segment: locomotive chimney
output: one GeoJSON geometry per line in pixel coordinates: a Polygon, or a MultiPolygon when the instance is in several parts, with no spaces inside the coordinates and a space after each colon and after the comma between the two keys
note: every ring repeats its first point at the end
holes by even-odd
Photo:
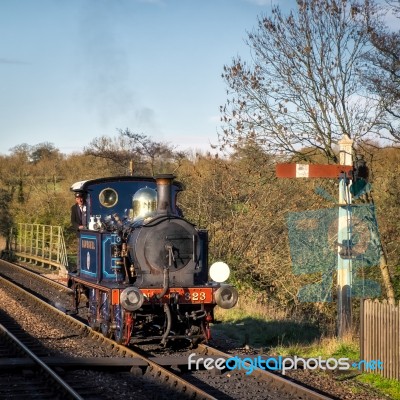
{"type": "Polygon", "coordinates": [[[173,213],[172,210],[172,183],[175,177],[174,175],[170,174],[162,174],[155,177],[157,186],[157,214],[165,215],[169,215],[173,213]]]}

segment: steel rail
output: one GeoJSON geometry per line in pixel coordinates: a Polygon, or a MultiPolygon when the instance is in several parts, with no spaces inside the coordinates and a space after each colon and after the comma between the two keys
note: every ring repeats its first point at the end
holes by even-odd
{"type": "Polygon", "coordinates": [[[34,364],[38,366],[43,370],[66,392],[74,399],[83,400],[83,398],[69,385],[45,363],[39,358],[27,347],[5,327],[0,323],[0,329],[4,335],[8,338],[21,349],[28,358],[32,360],[34,364]]]}
{"type": "MultiPolygon", "coordinates": [[[[325,394],[319,393],[311,389],[300,384],[287,379],[282,376],[263,369],[255,368],[252,373],[258,378],[263,380],[270,381],[281,389],[286,388],[290,394],[294,394],[298,396],[302,399],[319,400],[331,400],[335,397],[330,397],[325,394]]],[[[204,344],[199,344],[198,347],[199,352],[202,356],[206,355],[216,357],[220,357],[226,359],[233,357],[234,355],[226,353],[214,348],[204,344]]]]}
{"type": "MultiPolygon", "coordinates": [[[[73,292],[72,289],[68,288],[66,285],[59,282],[46,276],[45,274],[43,275],[30,269],[29,268],[22,265],[10,262],[2,259],[0,263],[6,264],[10,267],[21,271],[29,276],[33,277],[36,279],[41,280],[47,284],[51,285],[57,288],[59,288],[68,292],[73,292]]],[[[64,278],[61,275],[60,278],[64,278]]]]}

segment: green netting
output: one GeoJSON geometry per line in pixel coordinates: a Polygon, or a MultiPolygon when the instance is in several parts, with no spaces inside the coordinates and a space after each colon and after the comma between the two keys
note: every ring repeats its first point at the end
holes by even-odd
{"type": "Polygon", "coordinates": [[[290,213],[287,217],[287,221],[289,236],[289,241],[293,272],[297,275],[318,272],[324,272],[336,265],[337,250],[333,244],[335,238],[330,238],[328,234],[329,229],[338,217],[338,213],[337,209],[327,209],[325,210],[319,210],[290,213]]]}
{"type": "Polygon", "coordinates": [[[291,260],[294,274],[299,275],[307,274],[322,273],[320,282],[308,285],[302,288],[299,293],[299,298],[303,301],[330,301],[333,282],[332,276],[339,266],[338,257],[339,252],[341,259],[351,261],[352,281],[352,297],[370,297],[379,295],[380,288],[377,282],[360,279],[358,275],[360,268],[378,265],[381,251],[378,227],[375,215],[374,205],[366,205],[354,205],[318,210],[290,213],[287,217],[291,260]],[[339,218],[343,227],[339,230],[339,218]]]}

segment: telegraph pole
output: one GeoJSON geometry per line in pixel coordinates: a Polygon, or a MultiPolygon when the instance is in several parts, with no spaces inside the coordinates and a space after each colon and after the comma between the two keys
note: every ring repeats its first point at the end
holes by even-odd
{"type": "MultiPolygon", "coordinates": [[[[345,174],[341,174],[339,181],[339,194],[338,203],[339,207],[338,224],[338,244],[337,267],[337,291],[338,335],[341,339],[351,330],[351,302],[352,272],[352,242],[351,221],[352,217],[350,188],[351,182],[345,174]]],[[[342,139],[339,142],[340,165],[353,166],[353,140],[347,135],[343,135],[342,139]]]]}

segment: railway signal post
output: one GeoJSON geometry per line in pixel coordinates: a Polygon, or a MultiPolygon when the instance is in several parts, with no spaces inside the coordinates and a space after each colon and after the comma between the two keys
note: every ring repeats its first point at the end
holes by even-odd
{"type": "Polygon", "coordinates": [[[351,222],[352,218],[351,211],[351,195],[349,189],[351,185],[351,172],[353,169],[353,140],[344,134],[342,138],[339,142],[340,165],[335,164],[331,165],[305,164],[278,164],[276,168],[276,175],[280,178],[339,178],[338,213],[337,246],[337,285],[338,337],[344,337],[351,327],[351,299],[352,277],[352,254],[351,250],[352,242],[351,222]]]}
{"type": "MultiPolygon", "coordinates": [[[[339,207],[338,226],[337,288],[338,326],[338,336],[342,338],[348,332],[351,327],[351,299],[352,277],[352,260],[351,247],[352,243],[351,220],[352,215],[351,206],[352,199],[349,188],[351,184],[344,175],[339,178],[339,194],[338,203],[339,207]]],[[[340,157],[340,165],[353,166],[353,141],[348,136],[339,141],[340,157]]]]}

